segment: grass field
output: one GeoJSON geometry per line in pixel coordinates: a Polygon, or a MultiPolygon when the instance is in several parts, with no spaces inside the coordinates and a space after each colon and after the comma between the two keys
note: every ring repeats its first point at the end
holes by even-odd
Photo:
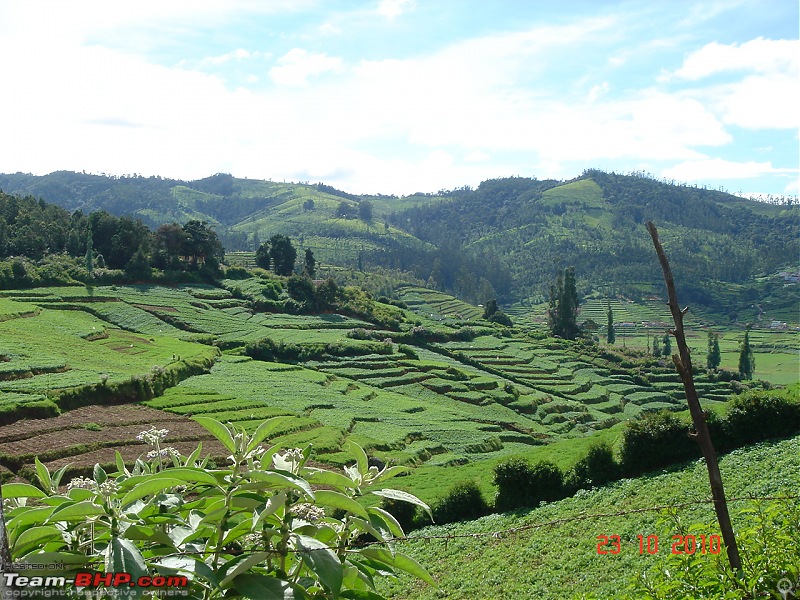
{"type": "MultiPolygon", "coordinates": [[[[491,493],[491,470],[500,459],[512,455],[548,457],[567,469],[597,437],[615,442],[623,422],[650,410],[685,410],[682,386],[667,361],[649,367],[647,373],[610,361],[567,341],[503,335],[481,320],[482,310],[430,289],[409,286],[402,289],[408,320],[396,331],[382,330],[365,321],[337,314],[303,315],[252,312],[244,298],[261,296],[264,280],[226,281],[226,289],[207,286],[112,286],[49,288],[0,292],[0,409],[13,412],[15,406],[43,404],[67,387],[123,383],[195,357],[210,359],[219,352],[212,343],[231,350],[207,373],[184,378],[145,404],[171,419],[204,414],[254,430],[263,419],[276,415],[291,415],[276,442],[298,446],[312,442],[316,459],[340,466],[350,458],[340,450],[348,438],[362,444],[372,456],[419,468],[403,482],[431,502],[445,494],[452,483],[473,476],[487,495],[491,493]],[[238,355],[245,344],[266,337],[292,345],[340,343],[354,351],[375,341],[352,338],[355,329],[380,339],[402,336],[406,345],[386,341],[383,354],[324,356],[299,364],[261,362],[238,355]],[[409,334],[419,322],[425,331],[446,338],[468,323],[473,333],[462,341],[425,341],[409,334]]],[[[786,375],[785,355],[798,349],[794,332],[753,332],[754,348],[773,353],[756,355],[757,367],[779,378],[786,375]]],[[[697,374],[697,384],[706,408],[720,411],[731,392],[731,385],[697,374]]],[[[643,320],[663,318],[655,309],[625,304],[624,308],[643,320]]],[[[733,331],[722,336],[723,360],[728,361],[737,341],[733,331]]],[[[648,339],[640,324],[625,341],[648,339]]],[[[704,347],[704,332],[695,332],[691,343],[704,347]]]]}
{"type": "MultiPolygon", "coordinates": [[[[675,571],[681,564],[681,556],[669,556],[671,537],[692,524],[698,524],[693,533],[707,535],[719,534],[711,504],[704,501],[711,497],[704,463],[696,461],[674,471],[655,473],[633,480],[624,480],[531,510],[485,517],[473,522],[421,529],[411,535],[413,541],[402,544],[402,549],[427,567],[438,582],[440,590],[406,580],[381,585],[395,599],[423,600],[436,598],[490,600],[501,598],[640,598],[629,587],[637,575],[657,566],[675,571]],[[598,555],[598,535],[620,535],[622,551],[617,555],[598,555]],[[640,554],[637,535],[658,535],[662,547],[656,555],[640,554]],[[667,517],[666,507],[674,507],[674,517],[667,517]]],[[[789,440],[763,444],[734,452],[722,458],[720,465],[728,497],[795,495],[800,485],[800,436],[789,440]]],[[[795,552],[796,564],[800,564],[800,541],[796,527],[793,540],[761,539],[744,523],[763,502],[731,501],[732,521],[741,534],[737,540],[744,558],[763,553],[765,544],[795,552]]],[[[783,500],[780,505],[798,511],[800,501],[783,500]]],[[[716,556],[708,553],[697,560],[715,561],[716,556]]],[[[699,588],[691,598],[706,597],[699,588]]],[[[780,597],[775,586],[773,597],[780,597]]]]}

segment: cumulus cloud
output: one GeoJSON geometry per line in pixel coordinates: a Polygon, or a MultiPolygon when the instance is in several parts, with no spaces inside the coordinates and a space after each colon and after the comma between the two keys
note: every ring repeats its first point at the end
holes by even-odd
{"type": "Polygon", "coordinates": [[[719,158],[705,158],[683,162],[663,170],[663,177],[690,182],[712,179],[748,179],[762,176],[766,174],[788,174],[797,173],[797,169],[782,169],[774,168],[770,161],[761,162],[753,161],[740,162],[727,160],[719,158]]]}
{"type": "Polygon", "coordinates": [[[378,13],[389,19],[394,19],[402,14],[409,8],[413,8],[414,0],[381,0],[377,10],[378,13]]]}
{"type": "Polygon", "coordinates": [[[343,66],[342,60],[337,57],[330,57],[323,53],[314,53],[298,48],[294,48],[277,60],[278,66],[272,67],[269,72],[271,78],[276,84],[286,86],[306,86],[310,78],[318,76],[328,72],[338,72],[342,70],[343,66]]]}
{"type": "Polygon", "coordinates": [[[747,71],[761,73],[778,73],[797,76],[800,71],[800,40],[767,40],[763,38],[758,38],[742,44],[734,44],[726,45],[715,42],[709,43],[699,50],[690,54],[684,61],[682,66],[667,77],[695,81],[718,73],[747,71]]]}

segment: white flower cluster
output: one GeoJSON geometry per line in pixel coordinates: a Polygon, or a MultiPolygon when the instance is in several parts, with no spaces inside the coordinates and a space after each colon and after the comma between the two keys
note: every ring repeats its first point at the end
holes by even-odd
{"type": "Polygon", "coordinates": [[[120,488],[116,481],[108,479],[99,485],[99,492],[103,497],[107,499],[113,496],[118,492],[120,488]]]}
{"type": "Polygon", "coordinates": [[[67,486],[67,490],[76,489],[87,489],[91,490],[96,488],[96,485],[93,479],[82,477],[75,477],[69,482],[67,486]]]}
{"type": "Polygon", "coordinates": [[[148,459],[163,458],[168,458],[174,456],[181,456],[178,450],[170,446],[165,447],[157,450],[152,450],[148,452],[146,456],[148,459]]]}
{"type": "Polygon", "coordinates": [[[310,523],[314,523],[325,517],[325,513],[323,509],[312,504],[306,503],[300,503],[293,506],[290,512],[298,517],[307,521],[310,523]]]}
{"type": "Polygon", "coordinates": [[[152,446],[155,446],[166,438],[168,431],[167,429],[156,429],[153,425],[148,430],[140,433],[135,438],[146,443],[152,446]]]}

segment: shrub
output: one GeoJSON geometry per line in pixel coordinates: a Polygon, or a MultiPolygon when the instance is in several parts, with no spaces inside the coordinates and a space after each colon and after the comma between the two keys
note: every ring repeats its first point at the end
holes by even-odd
{"type": "Polygon", "coordinates": [[[434,520],[438,525],[455,522],[476,519],[488,514],[491,510],[482,495],[480,489],[475,481],[464,481],[456,484],[449,490],[448,494],[433,507],[433,514],[434,520]]]}
{"type": "Polygon", "coordinates": [[[730,449],[766,439],[792,435],[800,430],[800,401],[784,397],[773,391],[750,391],[732,398],[727,412],[721,423],[722,434],[720,444],[723,448],[730,449]]]}
{"type": "Polygon", "coordinates": [[[556,465],[548,461],[541,461],[533,465],[524,458],[514,457],[499,463],[494,470],[494,482],[498,487],[498,491],[495,501],[495,511],[502,512],[524,507],[535,507],[542,501],[552,501],[562,498],[564,494],[563,479],[563,473],[556,465]]]}
{"type": "Polygon", "coordinates": [[[620,466],[615,460],[611,446],[608,442],[599,442],[590,447],[586,456],[580,459],[570,471],[567,476],[566,486],[572,491],[579,489],[600,485],[616,479],[620,476],[620,466]]]}
{"type": "Polygon", "coordinates": [[[398,347],[398,351],[402,354],[411,359],[419,360],[419,355],[413,347],[403,344],[399,344],[398,347]]]}
{"type": "MultiPolygon", "coordinates": [[[[59,488],[67,467],[52,473],[36,458],[35,470],[41,489],[28,484],[12,483],[3,486],[9,538],[25,542],[14,544],[10,559],[32,563],[25,575],[42,575],[39,565],[51,562],[66,564],[66,577],[90,569],[127,572],[134,582],[143,577],[182,576],[187,598],[384,598],[375,591],[375,576],[396,575],[400,570],[435,585],[425,568],[393,548],[392,540],[406,535],[391,514],[377,507],[365,507],[355,499],[365,493],[409,502],[429,512],[429,507],[409,493],[375,486],[403,471],[403,467],[371,468],[362,447],[348,444],[357,461],[342,474],[307,465],[311,448],[264,449],[259,443],[274,436],[285,416],[263,422],[252,435],[205,416],[196,420],[230,452],[228,467],[210,469],[207,459],[200,459],[201,447],[187,457],[163,443],[168,430],[149,429],[138,437],[153,449],[129,467],[118,452],[111,473],[96,464],[90,477],[75,477],[64,492],[59,488]],[[352,542],[369,533],[378,543],[360,547],[352,542]],[[30,528],[40,535],[31,539],[30,528]]],[[[134,590],[119,596],[138,598],[142,595],[134,590]]]]}
{"type": "Polygon", "coordinates": [[[661,467],[700,455],[699,447],[688,438],[689,426],[667,410],[653,413],[645,413],[642,418],[628,422],[623,434],[622,444],[620,450],[620,464],[625,475],[637,475],[646,471],[661,467]]]}

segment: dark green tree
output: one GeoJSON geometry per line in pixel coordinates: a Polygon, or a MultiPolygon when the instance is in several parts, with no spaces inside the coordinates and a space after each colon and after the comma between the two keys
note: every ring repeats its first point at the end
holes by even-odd
{"type": "Polygon", "coordinates": [[[654,357],[660,357],[661,355],[661,346],[659,342],[659,338],[654,336],[652,344],[652,353],[654,357]]]}
{"type": "Polygon", "coordinates": [[[607,344],[614,344],[616,338],[614,325],[613,312],[609,301],[608,305],[607,314],[608,319],[607,322],[607,344]]]}
{"type": "Polygon", "coordinates": [[[718,334],[708,329],[707,354],[707,368],[710,370],[715,370],[720,366],[721,360],[721,354],[720,352],[718,334]]]}
{"type": "Polygon", "coordinates": [[[578,299],[576,287],[574,267],[569,267],[564,270],[563,276],[559,274],[556,285],[550,287],[550,297],[548,313],[548,324],[553,335],[568,339],[575,339],[580,331],[577,321],[578,309],[578,299]]]}
{"type": "Polygon", "coordinates": [[[663,345],[663,355],[668,357],[672,355],[671,340],[670,336],[667,332],[662,339],[663,345]]]}
{"type": "Polygon", "coordinates": [[[292,244],[290,238],[281,234],[276,234],[269,239],[270,255],[275,273],[282,276],[288,276],[292,274],[297,256],[296,250],[292,244]]]}
{"type": "Polygon", "coordinates": [[[154,237],[153,259],[156,267],[162,269],[166,269],[177,270],[181,268],[180,261],[181,256],[186,244],[186,234],[181,226],[178,223],[162,224],[157,230],[154,237]]]}
{"type": "Polygon", "coordinates": [[[370,222],[373,217],[373,206],[371,202],[367,200],[363,200],[359,202],[358,209],[359,218],[366,222],[370,222]]]}
{"type": "Polygon", "coordinates": [[[312,279],[314,279],[316,274],[316,261],[312,250],[308,248],[305,250],[304,265],[304,269],[306,274],[312,279]]]}
{"type": "Polygon", "coordinates": [[[750,327],[748,327],[745,332],[744,340],[740,346],[740,351],[738,365],[738,370],[741,377],[747,380],[752,379],[755,366],[755,359],[753,351],[749,341],[749,335],[750,327]]]}
{"type": "Polygon", "coordinates": [[[152,272],[148,255],[141,244],[125,266],[125,273],[131,280],[145,280],[151,277],[152,272]]]}
{"type": "Polygon", "coordinates": [[[224,255],[224,250],[216,233],[209,227],[205,221],[190,220],[182,228],[185,235],[183,255],[188,257],[190,266],[194,268],[201,264],[212,269],[217,269],[224,255]]]}
{"type": "Polygon", "coordinates": [[[93,231],[89,230],[87,236],[87,240],[86,242],[87,248],[85,256],[85,265],[90,277],[92,277],[94,269],[94,258],[93,243],[92,232],[93,231]]]}
{"type": "Polygon", "coordinates": [[[258,246],[255,255],[255,262],[257,266],[266,270],[269,270],[271,266],[271,258],[270,253],[269,242],[266,242],[258,246]]]}
{"type": "Polygon", "coordinates": [[[483,318],[488,320],[497,312],[498,308],[496,299],[491,299],[486,302],[484,306],[483,318]]]}

